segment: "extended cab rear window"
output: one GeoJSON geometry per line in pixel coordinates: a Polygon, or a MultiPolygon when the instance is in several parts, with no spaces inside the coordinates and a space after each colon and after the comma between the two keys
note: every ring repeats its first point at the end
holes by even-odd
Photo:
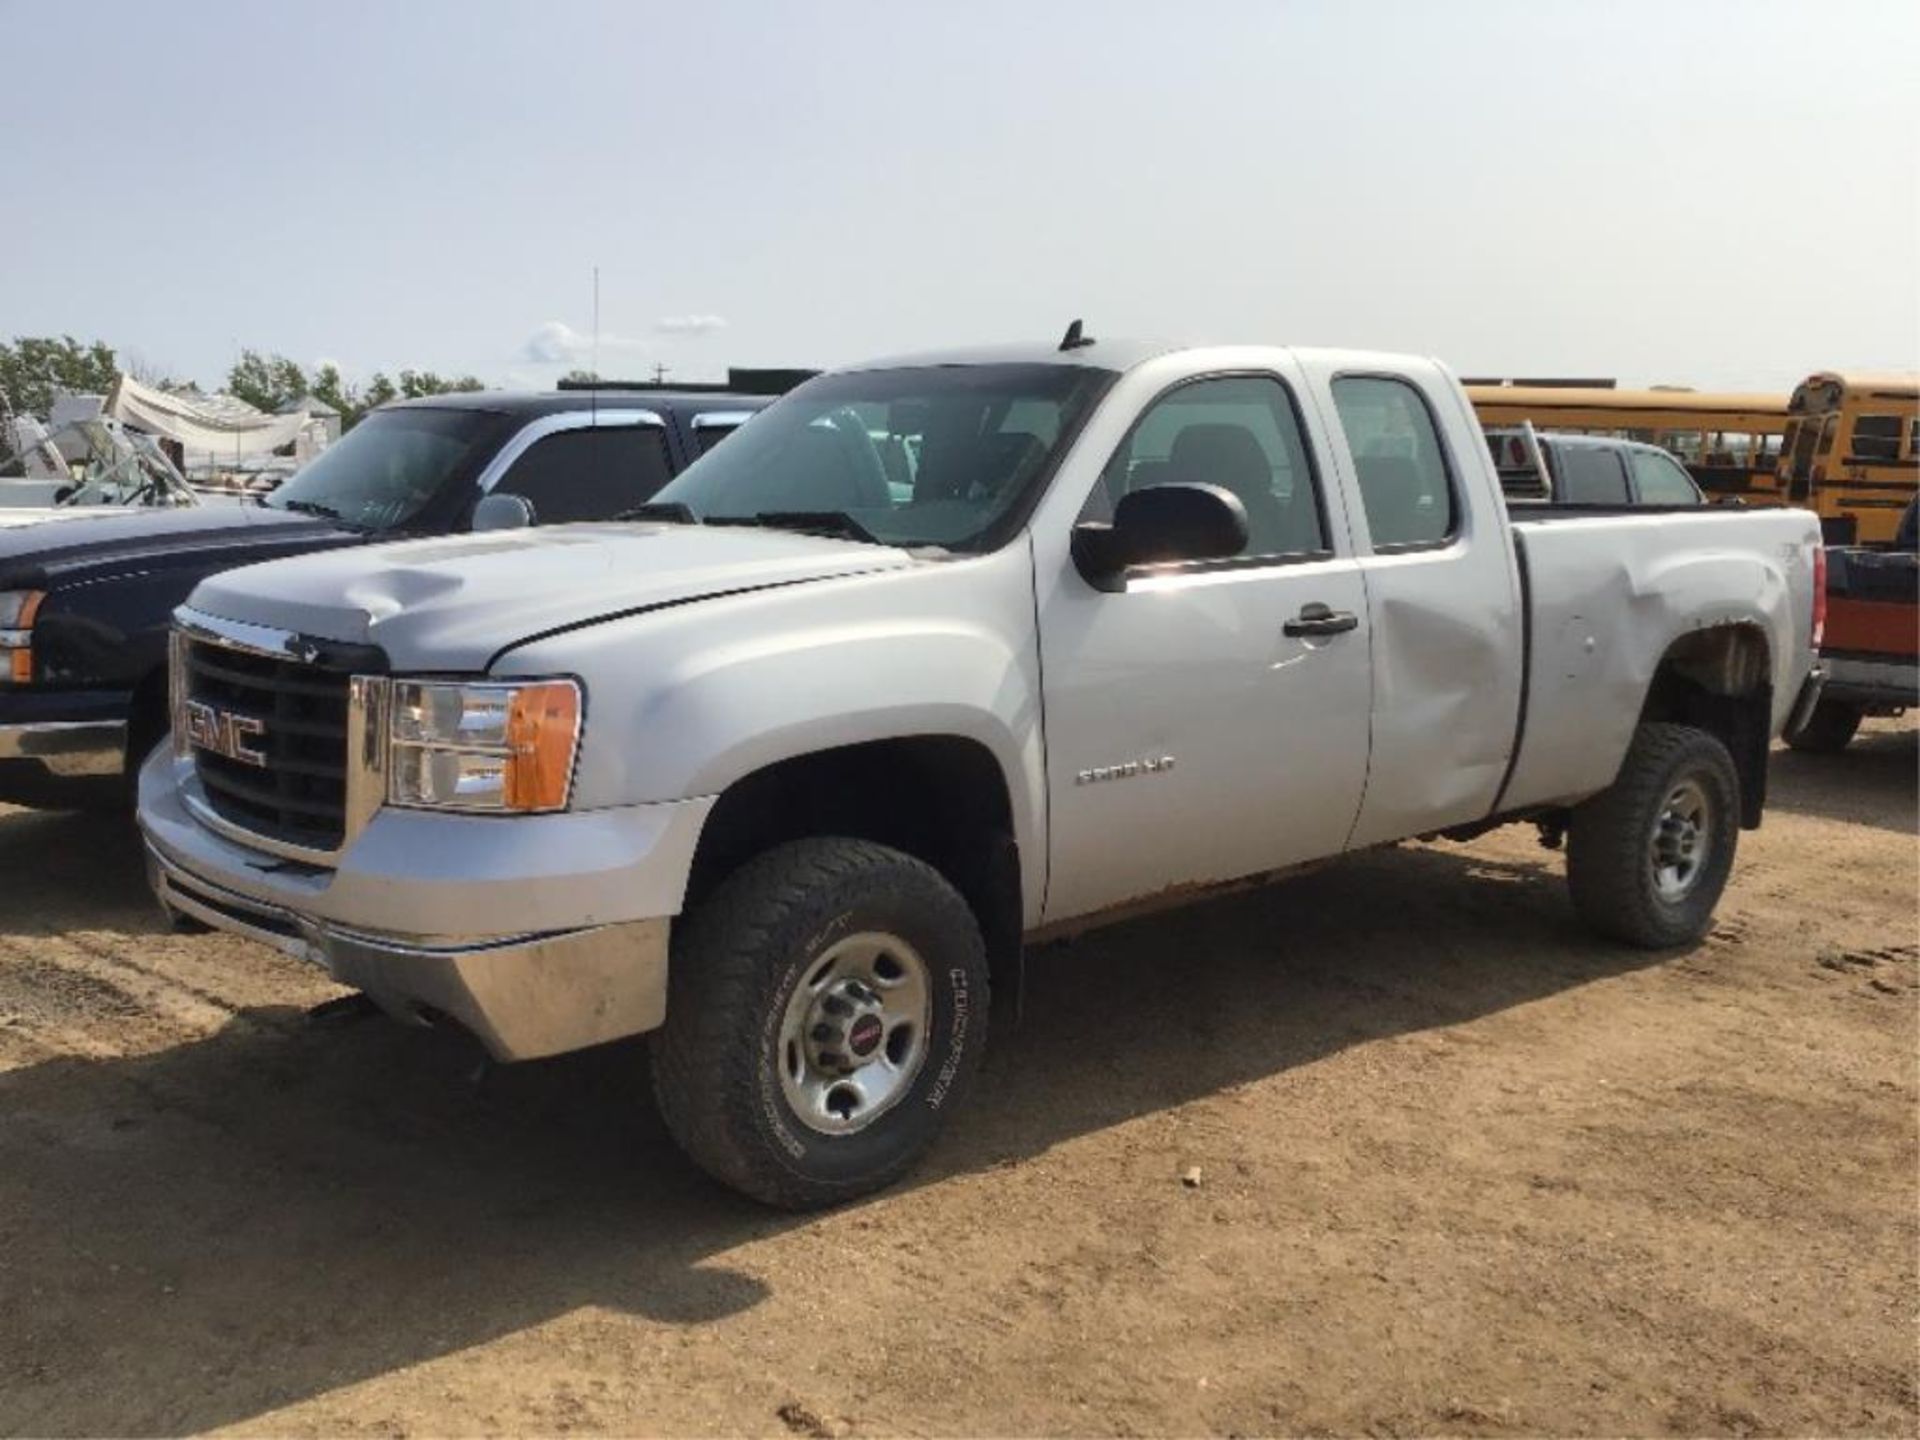
{"type": "Polygon", "coordinates": [[[1415,387],[1403,379],[1381,376],[1351,376],[1334,379],[1330,389],[1353,458],[1373,549],[1379,551],[1444,543],[1457,529],[1456,502],[1444,453],[1431,412],[1415,387]]]}

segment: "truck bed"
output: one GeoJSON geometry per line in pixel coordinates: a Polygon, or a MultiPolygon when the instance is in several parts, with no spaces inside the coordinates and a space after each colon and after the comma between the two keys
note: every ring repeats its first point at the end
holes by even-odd
{"type": "MultiPolygon", "coordinates": [[[[1761,635],[1785,635],[1803,653],[1811,647],[1811,618],[1792,597],[1809,593],[1818,526],[1810,512],[1788,509],[1564,507],[1530,512],[1516,507],[1511,528],[1522,580],[1526,620],[1524,681],[1513,765],[1496,807],[1502,813],[1577,799],[1610,785],[1629,744],[1656,669],[1671,646],[1689,632],[1724,625],[1755,625],[1761,635]]],[[[1804,655],[1771,653],[1772,731],[1776,734],[1795,698],[1795,665],[1804,655]]]]}

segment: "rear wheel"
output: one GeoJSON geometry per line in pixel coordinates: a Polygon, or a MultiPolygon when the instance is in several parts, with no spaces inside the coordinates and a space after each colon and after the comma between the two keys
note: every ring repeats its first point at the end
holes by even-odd
{"type": "Polygon", "coordinates": [[[1845,748],[1854,736],[1862,720],[1862,711],[1856,706],[1828,698],[1822,698],[1815,705],[1803,724],[1786,732],[1782,737],[1791,748],[1808,753],[1835,753],[1845,748]]]}
{"type": "Polygon", "coordinates": [[[682,925],[672,956],[667,1020],[651,1041],[655,1087],[665,1121],[683,1150],[717,1179],[759,1200],[787,1208],[809,1208],[845,1200],[892,1183],[925,1152],[971,1077],[984,1042],[988,992],[987,965],[979,928],[966,902],[937,871],[908,855],[864,840],[815,839],[779,846],[736,870],[682,925]]]}
{"type": "Polygon", "coordinates": [[[1738,839],[1739,783],[1731,758],[1720,740],[1705,731],[1667,722],[1640,725],[1613,787],[1573,809],[1568,834],[1568,881],[1575,907],[1589,927],[1603,935],[1650,949],[1689,944],[1705,934],[1732,867],[1738,839]]]}

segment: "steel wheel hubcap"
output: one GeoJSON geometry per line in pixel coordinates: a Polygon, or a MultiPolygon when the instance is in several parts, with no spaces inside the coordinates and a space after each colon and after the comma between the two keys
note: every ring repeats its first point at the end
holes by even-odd
{"type": "Polygon", "coordinates": [[[846,1135],[862,1130],[905,1096],[925,1061],[931,1012],[931,989],[926,965],[917,952],[897,935],[867,931],[838,940],[815,959],[786,1001],[775,1060],[786,1100],[799,1120],[823,1134],[846,1135]]]}
{"type": "Polygon", "coordinates": [[[1698,782],[1688,779],[1677,784],[1668,795],[1654,823],[1649,842],[1649,859],[1656,893],[1665,901],[1679,901],[1692,891],[1705,868],[1711,851],[1711,806],[1706,794],[1698,782]]]}

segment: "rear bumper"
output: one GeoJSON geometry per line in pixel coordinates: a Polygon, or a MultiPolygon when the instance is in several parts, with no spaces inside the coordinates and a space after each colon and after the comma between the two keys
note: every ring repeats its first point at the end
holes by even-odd
{"type": "Polygon", "coordinates": [[[333,926],[228,890],[168,859],[149,843],[146,859],[150,882],[164,909],[266,944],[326,969],[338,982],[360,990],[402,1021],[427,1024],[448,1017],[474,1034],[494,1057],[510,1061],[554,1055],[657,1028],[665,1016],[669,921],[663,918],[462,943],[425,944],[333,926]]]}
{"type": "Polygon", "coordinates": [[[1920,705],[1920,663],[1910,659],[1884,660],[1834,657],[1824,662],[1828,675],[1825,692],[1828,698],[1866,708],[1902,708],[1920,705]]]}

